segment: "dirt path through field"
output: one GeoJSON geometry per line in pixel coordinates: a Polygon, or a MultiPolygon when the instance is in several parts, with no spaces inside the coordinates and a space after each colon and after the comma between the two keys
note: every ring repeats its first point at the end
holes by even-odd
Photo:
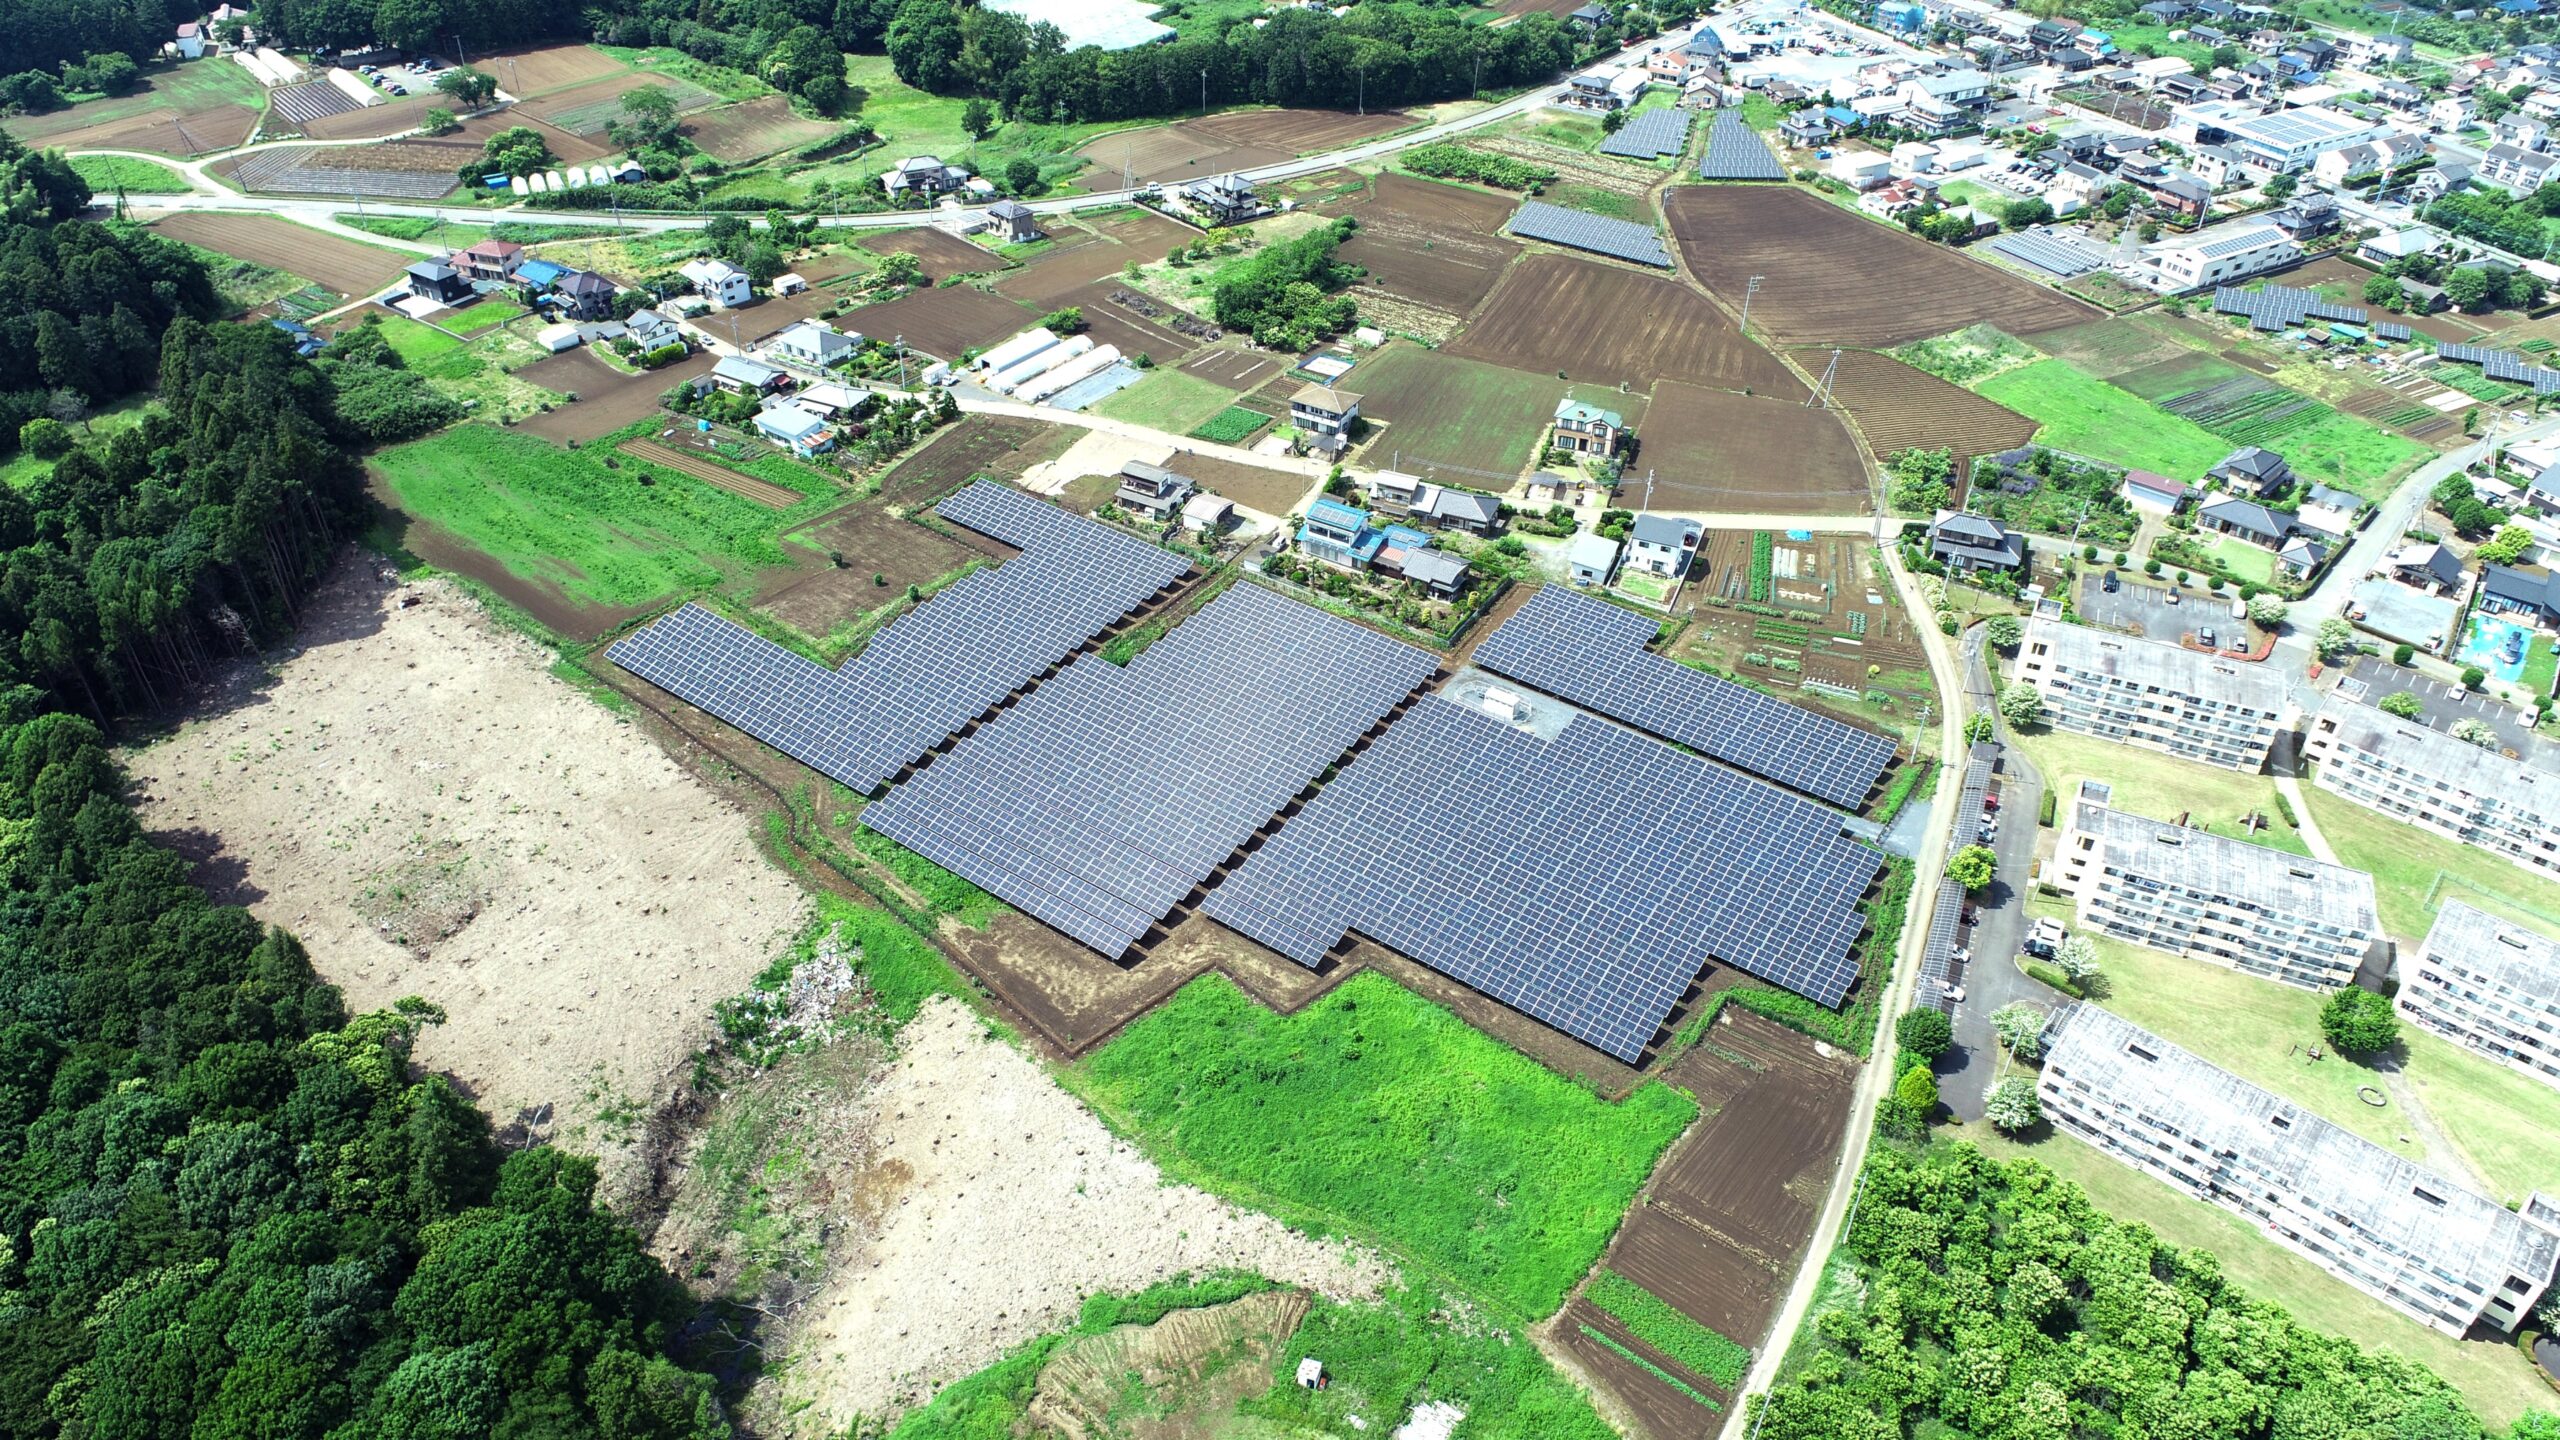
{"type": "Polygon", "coordinates": [[[448,582],[384,583],[372,558],[351,554],[307,606],[296,647],[275,656],[272,671],[249,665],[175,734],[128,756],[145,825],[194,860],[212,892],[298,934],[318,970],[363,1011],[415,994],[446,1008],[450,1021],[420,1038],[418,1061],[459,1081],[503,1128],[519,1121],[603,1160],[610,1194],[637,1181],[633,1149],[643,1105],[710,1034],[713,1004],[744,989],[804,915],[801,894],[755,850],[751,824],[634,729],[549,674],[547,652],[498,625],[448,582]]]}

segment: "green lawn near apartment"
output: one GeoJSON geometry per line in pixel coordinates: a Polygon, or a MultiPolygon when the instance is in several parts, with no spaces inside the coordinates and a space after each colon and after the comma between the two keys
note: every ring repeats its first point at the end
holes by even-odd
{"type": "Polygon", "coordinates": [[[2152,470],[2188,481],[2199,478],[2234,447],[2201,427],[2152,407],[2133,394],[2091,376],[2062,360],[2048,359],[1986,378],[1973,387],[1978,393],[2038,421],[2042,427],[2036,438],[2039,443],[2114,465],[2152,470]]]}
{"type": "MultiPolygon", "coordinates": [[[[2011,744],[2028,757],[2056,797],[2058,827],[2068,822],[2068,811],[2082,779],[2098,779],[2111,785],[2114,808],[2160,820],[2202,822],[2209,832],[2299,854],[2310,853],[2298,832],[2284,822],[2273,779],[2195,763],[2156,752],[2050,728],[2010,735],[2011,744]],[[2245,822],[2254,813],[2266,823],[2253,828],[2245,822]]],[[[2008,816],[2011,824],[2033,818],[2008,816]]]]}
{"type": "Polygon", "coordinates": [[[2530,643],[2526,661],[2518,682],[2532,695],[2554,694],[2555,683],[2560,683],[2560,648],[2550,636],[2536,635],[2530,643]]]}
{"type": "Polygon", "coordinates": [[[835,497],[825,479],[777,455],[740,468],[812,499],[780,513],[679,473],[652,467],[645,485],[636,466],[606,467],[601,449],[566,450],[529,435],[485,424],[467,423],[375,454],[371,463],[406,512],[480,549],[513,574],[548,583],[585,602],[618,606],[643,604],[718,586],[787,561],[777,535],[835,497]]]}
{"type": "Polygon", "coordinates": [[[531,313],[527,307],[512,299],[492,294],[453,314],[444,321],[445,327],[461,335],[475,336],[495,326],[531,313]]]}
{"type": "Polygon", "coordinates": [[[1071,1072],[1087,1096],[1120,1130],[1138,1137],[1173,1175],[1290,1218],[1373,1235],[1525,1319],[1551,1314],[1600,1253],[1659,1156],[1698,1113],[1686,1094],[1649,1082],[1617,1104],[1548,1069],[1374,971],[1358,975],[1293,1016],[1276,1015],[1215,974],[1194,981],[1071,1072]]]}
{"type": "Polygon", "coordinates": [[[2438,904],[2445,895],[2560,936],[2560,886],[2530,873],[2492,852],[2467,846],[2385,816],[2307,782],[2303,787],[2312,819],[2342,863],[2374,874],[2384,927],[2405,945],[2415,945],[2431,927],[2438,904]]]}
{"type": "Polygon", "coordinates": [[[2045,1138],[2022,1144],[1982,1123],[1955,1131],[1997,1159],[2032,1158],[2080,1186],[2099,1209],[2120,1220],[2145,1224],[2171,1245],[2212,1252],[2225,1275],[2257,1296],[2285,1307],[2298,1323],[2424,1364],[2459,1390],[2485,1421],[2502,1428],[2529,1409],[2553,1407],[2554,1397],[2513,1345],[2495,1340],[2458,1340],[2445,1337],[2360,1292],[2275,1241],[2240,1216],[2201,1201],[2197,1201],[2071,1137],[2045,1132],[2045,1138]]]}
{"type": "Polygon", "coordinates": [[[1177,435],[1187,434],[1227,408],[1236,398],[1235,392],[1169,366],[1156,368],[1138,383],[1101,400],[1092,407],[1096,413],[1128,423],[1150,427],[1177,435]]]}
{"type": "Polygon", "coordinates": [[[68,163],[89,185],[99,201],[110,201],[117,192],[134,195],[186,194],[193,188],[182,174],[171,166],[130,156],[80,155],[70,157],[68,163]]]}
{"type": "Polygon", "coordinates": [[[1945,182],[1940,187],[1939,193],[1942,200],[1949,204],[1973,205],[1989,213],[1995,213],[2012,198],[1971,182],[1958,180],[1945,182]]]}

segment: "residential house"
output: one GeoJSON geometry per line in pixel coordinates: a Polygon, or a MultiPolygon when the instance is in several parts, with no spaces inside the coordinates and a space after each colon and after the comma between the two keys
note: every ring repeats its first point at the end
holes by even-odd
{"type": "Polygon", "coordinates": [[[2477,104],[2469,95],[2447,95],[2429,103],[2425,116],[2432,127],[2443,131],[2458,131],[2468,126],[2477,113],[2477,104]]]}
{"type": "Polygon", "coordinates": [[[1872,151],[1843,151],[1835,153],[1828,166],[1832,178],[1861,191],[1888,183],[1891,173],[1890,156],[1872,151]]]}
{"type": "Polygon", "coordinates": [[[767,356],[822,369],[850,360],[859,349],[859,337],[839,333],[821,321],[806,320],[787,328],[765,343],[763,348],[767,356]]]}
{"type": "Polygon", "coordinates": [[[528,257],[518,264],[513,276],[516,283],[536,293],[547,291],[570,272],[569,268],[552,261],[528,257]]]}
{"type": "Polygon", "coordinates": [[[2222,480],[2232,493],[2266,499],[2279,495],[2295,482],[2295,474],[2279,453],[2257,446],[2244,446],[2227,455],[2207,472],[2207,478],[2222,480]]]}
{"type": "Polygon", "coordinates": [[[2411,204],[2422,207],[2460,188],[2471,180],[2475,169],[2470,162],[2440,155],[2436,164],[2417,173],[2408,184],[2411,204]]]}
{"type": "Polygon", "coordinates": [[[180,59],[196,59],[201,57],[205,51],[206,37],[204,26],[196,21],[177,24],[171,46],[180,59]]]}
{"type": "Polygon", "coordinates": [[[498,283],[512,280],[526,257],[522,244],[488,238],[457,253],[451,258],[454,266],[474,282],[498,283]]]}
{"type": "Polygon", "coordinates": [[[2376,104],[2414,115],[2426,105],[2425,92],[2417,86],[2408,82],[2394,79],[2384,79],[2374,83],[2370,90],[2376,104]]]}
{"type": "Polygon", "coordinates": [[[1799,148],[1813,148],[1828,142],[1836,132],[1837,127],[1822,107],[1806,106],[1788,114],[1780,124],[1781,137],[1789,144],[1799,148]]]}
{"type": "Polygon", "coordinates": [[[1207,225],[1217,226],[1237,224],[1254,218],[1266,209],[1250,182],[1234,172],[1191,182],[1181,188],[1181,196],[1207,225]]]}
{"type": "Polygon", "coordinates": [[[710,373],[711,382],[721,390],[735,394],[768,394],[780,388],[787,378],[785,371],[739,356],[726,356],[718,360],[710,373]]]}
{"type": "MultiPolygon", "coordinates": [[[[2414,227],[2400,230],[2384,230],[2362,241],[2356,251],[2358,258],[2378,266],[2386,266],[2415,255],[2430,253],[2439,242],[2439,237],[2429,230],[2414,227]]],[[[2422,182],[2435,172],[2429,171],[2418,177],[2422,182]]]]}
{"type": "Polygon", "coordinates": [[[832,421],[858,417],[871,407],[875,398],[871,391],[833,381],[820,381],[799,389],[794,398],[796,403],[832,421]]]}
{"type": "Polygon", "coordinates": [[[624,322],[627,334],[644,352],[683,341],[682,332],[675,322],[656,309],[644,308],[635,312],[624,322]]]}
{"type": "Polygon", "coordinates": [[[2512,566],[2490,564],[2483,567],[2479,590],[2479,609],[2493,613],[2515,615],[2539,624],[2560,623],[2560,572],[2530,571],[2512,566]]]}
{"type": "Polygon", "coordinates": [[[2356,68],[2366,69],[2409,61],[2414,54],[2415,42],[2409,37],[2396,34],[2376,35],[2348,35],[2345,39],[2342,51],[2346,64],[2356,68]]]}
{"type": "Polygon", "coordinates": [[[2525,487],[2521,496],[2523,503],[2542,515],[2560,518],[2560,465],[2547,466],[2536,473],[2525,487]]]}
{"type": "Polygon", "coordinates": [[[1494,496],[1449,487],[1397,472],[1380,470],[1365,482],[1376,513],[1481,535],[1493,535],[1500,525],[1500,502],[1494,496]]]}
{"type": "Polygon", "coordinates": [[[2201,220],[2211,202],[2211,188],[2197,176],[2172,171],[2145,187],[2154,204],[2169,213],[2191,221],[2201,220]]]}
{"type": "Polygon", "coordinates": [[[2505,186],[2517,194],[2530,194],[2549,182],[2555,170],[2560,170],[2560,155],[2527,149],[2510,143],[2499,143],[2484,152],[2475,172],[2477,178],[2505,186]]]}
{"type": "Polygon", "coordinates": [[[2252,773],[2264,767],[2288,704],[2286,678],[2268,666],[2248,664],[2166,642],[2121,635],[2040,617],[2030,619],[2014,677],[2037,688],[2054,727],[2252,773]]]}
{"type": "Polygon", "coordinates": [[[907,158],[880,176],[887,196],[894,201],[915,197],[928,203],[944,195],[965,190],[972,175],[965,167],[945,163],[938,156],[920,155],[907,158]]]}
{"type": "Polygon", "coordinates": [[[1598,4],[1586,4],[1568,13],[1565,17],[1568,25],[1587,36],[1593,35],[1611,23],[1613,18],[1609,10],[1598,4]]]}
{"type": "Polygon", "coordinates": [[[1359,419],[1360,395],[1317,383],[1307,383],[1293,393],[1290,403],[1290,423],[1311,435],[1314,448],[1328,454],[1339,453],[1347,443],[1347,431],[1359,419]]]}
{"type": "Polygon", "coordinates": [[[2125,499],[2137,508],[2163,514],[2175,514],[2193,498],[2194,487],[2148,470],[2133,469],[2126,473],[2123,485],[2125,499]]]}
{"type": "Polygon", "coordinates": [[[1156,465],[1132,460],[1124,463],[1119,470],[1115,504],[1158,522],[1168,519],[1179,510],[1196,490],[1196,484],[1190,478],[1156,465]]]}
{"type": "Polygon", "coordinates": [[[1566,553],[1566,563],[1573,584],[1596,588],[1606,586],[1614,579],[1620,548],[1617,542],[1592,532],[1579,532],[1569,544],[1566,553]]]}
{"type": "Polygon", "coordinates": [[[453,304],[473,294],[471,283],[450,264],[439,259],[410,264],[404,272],[407,293],[411,296],[441,304],[453,304]]]}
{"type": "Polygon", "coordinates": [[[1572,399],[1569,395],[1559,401],[1554,413],[1553,447],[1577,456],[1606,459],[1615,455],[1625,434],[1623,418],[1618,412],[1572,399]]]}
{"type": "Polygon", "coordinates": [[[2527,151],[2541,151],[2551,148],[2548,122],[2530,115],[2511,112],[2491,122],[2489,127],[2493,143],[2511,144],[2527,151]]]}
{"type": "Polygon", "coordinates": [[[1623,568],[1667,578],[1681,578],[1694,559],[1704,530],[1697,521],[1650,514],[1638,515],[1630,531],[1623,568]]]}
{"type": "Polygon", "coordinates": [[[1005,243],[1026,243],[1043,237],[1034,212],[1017,200],[1004,199],[989,207],[986,213],[995,228],[996,238],[1005,243]]]}
{"type": "Polygon", "coordinates": [[[2233,497],[2225,497],[2204,505],[2196,515],[2199,529],[2232,536],[2253,545],[2272,550],[2280,548],[2293,532],[2287,518],[2254,501],[2233,497]]]}
{"type": "Polygon", "coordinates": [[[1575,504],[1583,484],[1583,480],[1546,471],[1534,472],[1526,483],[1525,500],[1531,508],[1538,508],[1575,504]]]}
{"type": "Polygon", "coordinates": [[[1923,204],[1934,193],[1913,180],[1895,179],[1867,191],[1858,198],[1859,208],[1882,219],[1892,219],[1923,204]]]}
{"type": "Polygon", "coordinates": [[[1331,499],[1319,498],[1310,504],[1297,537],[1301,549],[1312,559],[1348,570],[1367,571],[1386,542],[1384,534],[1370,526],[1368,513],[1331,499]]]}
{"type": "Polygon", "coordinates": [[[711,257],[701,257],[687,262],[678,272],[701,295],[720,308],[730,308],[746,304],[752,299],[752,283],[746,271],[724,260],[711,257]]]}
{"type": "Polygon", "coordinates": [[[2406,546],[2387,555],[2383,568],[2394,580],[2435,594],[2454,594],[2462,586],[2466,572],[2460,558],[2441,541],[2406,546]]]}
{"type": "Polygon", "coordinates": [[[2297,580],[2306,578],[2324,563],[2331,548],[2329,544],[2311,535],[2296,533],[2287,539],[2277,551],[2277,568],[2289,577],[2297,580]]]}
{"type": "Polygon", "coordinates": [[[573,270],[564,275],[552,288],[552,293],[559,297],[561,313],[582,320],[603,320],[611,316],[618,289],[611,281],[593,272],[573,270]]]}
{"type": "Polygon", "coordinates": [[[1422,585],[1434,598],[1453,599],[1465,585],[1470,568],[1466,561],[1447,552],[1429,548],[1427,538],[1398,525],[1387,530],[1387,543],[1381,547],[1375,568],[1390,573],[1405,581],[1422,585]]]}
{"type": "Polygon", "coordinates": [[[2299,242],[2334,232],[2341,227],[2340,213],[2335,198],[2326,194],[2314,192],[2299,195],[2295,200],[2270,214],[2267,218],[2290,238],[2299,242]]]}
{"type": "Polygon", "coordinates": [[[2236,150],[2224,145],[2200,144],[2192,149],[2189,156],[2189,166],[2193,173],[2207,184],[2218,188],[2228,185],[2245,182],[2248,178],[2245,158],[2236,150]]]}
{"type": "Polygon", "coordinates": [[[784,402],[763,408],[754,419],[754,428],[771,442],[804,457],[821,453],[833,447],[834,437],[824,417],[796,403],[784,402]]]}
{"type": "Polygon", "coordinates": [[[1958,574],[2014,570],[2025,563],[2026,549],[2023,534],[2006,528],[1991,518],[1961,511],[1940,510],[1929,527],[1930,556],[1958,574]]]}

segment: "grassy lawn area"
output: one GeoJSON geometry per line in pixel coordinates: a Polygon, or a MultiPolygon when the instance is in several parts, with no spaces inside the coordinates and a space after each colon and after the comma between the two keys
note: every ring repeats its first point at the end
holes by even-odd
{"type": "MultiPolygon", "coordinates": [[[[137,393],[89,416],[85,425],[72,425],[78,444],[95,443],[139,425],[151,406],[153,396],[137,393]]],[[[51,472],[54,462],[37,458],[21,450],[0,465],[0,486],[23,488],[51,472]]]]}
{"type": "Polygon", "coordinates": [[[2536,695],[2554,694],[2555,681],[2560,681],[2560,649],[2551,637],[2537,635],[2530,643],[2525,664],[2518,682],[2529,692],[2536,695]]]}
{"type": "Polygon", "coordinates": [[[1611,218],[1643,223],[1653,223],[1652,207],[1639,196],[1563,181],[1546,186],[1540,198],[1562,207],[1611,218]]]}
{"type": "Polygon", "coordinates": [[[464,342],[436,327],[401,316],[386,314],[381,317],[380,328],[385,342],[409,367],[416,368],[424,362],[462,348],[464,342]]]}
{"type": "Polygon", "coordinates": [[[2233,446],[2193,423],[2155,409],[2127,391],[2105,383],[2058,359],[2050,359],[1989,377],[1974,386],[1977,392],[2040,422],[2037,442],[2114,465],[2152,470],[2185,480],[2197,480],[2233,446]]]}
{"type": "Polygon", "coordinates": [[[985,175],[1000,176],[1011,159],[1025,155],[1040,165],[1043,187],[1056,185],[1084,168],[1086,161],[1071,152],[1099,136],[1136,128],[1126,121],[1099,121],[1052,126],[1012,120],[1001,124],[984,140],[973,142],[961,126],[966,99],[931,95],[899,80],[885,55],[846,55],[846,82],[868,92],[861,116],[881,134],[883,146],[858,156],[819,164],[784,175],[756,172],[738,183],[760,194],[777,188],[804,188],[815,181],[858,182],[877,192],[877,176],[891,158],[919,153],[933,153],[985,175]]]}
{"type": "Polygon", "coordinates": [[[2057,826],[2067,819],[2062,810],[2071,803],[2081,778],[2099,779],[2113,785],[2112,804],[2118,809],[2164,821],[2202,820],[2209,832],[2299,854],[2310,853],[2298,833],[2283,821],[2272,779],[2263,775],[2246,775],[2061,730],[2041,729],[2032,733],[2011,735],[2012,742],[2029,757],[2057,798],[2057,826]],[[2253,811],[2268,823],[2253,835],[2243,821],[2253,811]]]}
{"type": "Polygon", "coordinates": [[[2389,432],[2351,415],[2337,412],[2301,429],[2290,431],[2272,442],[2300,475],[2353,492],[2377,504],[2388,498],[2398,477],[2434,452],[2414,441],[2389,432]]]}
{"type": "Polygon", "coordinates": [[[634,69],[675,78],[711,92],[728,101],[750,100],[775,93],[773,87],[749,74],[699,59],[667,46],[641,48],[599,45],[592,48],[634,69]]]}
{"type": "Polygon", "coordinates": [[[98,199],[109,200],[119,190],[128,194],[186,194],[193,189],[183,176],[172,167],[155,162],[127,156],[83,155],[70,157],[68,163],[89,185],[98,199]]]}
{"type": "Polygon", "coordinates": [[[1235,400],[1235,392],[1170,367],[1159,367],[1138,383],[1095,403],[1093,411],[1108,417],[1181,435],[1189,433],[1226,409],[1235,400]]]}
{"type": "Polygon", "coordinates": [[[2440,893],[2452,893],[2483,910],[2535,925],[2547,933],[2560,935],[2560,887],[2534,876],[2497,855],[2465,846],[2374,812],[2306,782],[2311,816],[2342,863],[2374,873],[2385,929],[2405,942],[2416,943],[2431,927],[2440,893]]]}
{"type": "Polygon", "coordinates": [[[634,605],[710,588],[787,561],[777,536],[838,496],[822,478],[776,454],[741,466],[741,470],[813,498],[780,513],[673,471],[653,471],[654,484],[641,485],[630,469],[606,469],[599,449],[563,450],[535,437],[485,424],[468,423],[374,455],[372,463],[411,516],[440,526],[485,552],[513,574],[553,584],[580,600],[607,605],[634,605]]]}
{"type": "Polygon", "coordinates": [[[2158,1181],[2074,1139],[2057,1135],[2024,1145],[1978,1123],[1956,1131],[1997,1159],[2032,1158],[2082,1187],[2095,1205],[2116,1219],[2144,1223],[2171,1245],[2212,1251],[2225,1275],[2257,1296],[2287,1308],[2298,1323],[2421,1363],[2458,1388],[2486,1422],[2502,1428],[2530,1408],[2549,1408],[2554,1398],[2512,1345],[2496,1341],[2463,1341],[2444,1337],[2343,1283],[2231,1212],[2183,1196],[2158,1181]]]}
{"type": "Polygon", "coordinates": [[[388,238],[462,249],[490,237],[528,245],[552,240],[604,238],[632,233],[625,229],[607,225],[517,222],[463,222],[420,216],[395,216],[342,212],[330,217],[338,224],[388,238]]]}
{"type": "Polygon", "coordinates": [[[2193,538],[2204,549],[2241,579],[2264,585],[2272,583],[2275,569],[2274,553],[2229,535],[2208,535],[2200,530],[2193,538]]]}
{"type": "Polygon", "coordinates": [[[1501,473],[1518,472],[1542,441],[1557,398],[1558,382],[1548,376],[1518,371],[1400,343],[1387,346],[1357,368],[1351,381],[1365,396],[1364,415],[1389,427],[1385,450],[1501,473]]]}
{"type": "Polygon", "coordinates": [[[494,326],[530,313],[527,308],[514,300],[498,295],[490,295],[483,298],[456,313],[447,323],[447,328],[464,335],[476,335],[494,326]]]}
{"type": "Polygon", "coordinates": [[[1601,1251],[1657,1158],[1698,1112],[1689,1097],[1655,1082],[1613,1105],[1376,973],[1362,973],[1292,1017],[1273,1014],[1218,975],[1199,978],[1070,1073],[1115,1127],[1140,1138],[1171,1174],[1289,1218],[1377,1236],[1523,1318],[1551,1314],[1601,1251]]]}
{"type": "Polygon", "coordinates": [[[271,302],[312,285],[307,279],[287,272],[182,241],[171,241],[191,252],[206,269],[228,313],[236,314],[271,302]]]}

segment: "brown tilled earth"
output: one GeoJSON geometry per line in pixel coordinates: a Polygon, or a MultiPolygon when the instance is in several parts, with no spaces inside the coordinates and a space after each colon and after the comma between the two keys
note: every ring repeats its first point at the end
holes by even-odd
{"type": "Polygon", "coordinates": [[[154,222],[154,229],[166,236],[306,278],[342,295],[363,295],[395,278],[413,257],[392,249],[373,246],[281,219],[257,215],[203,212],[173,214],[154,222]]]}
{"type": "Polygon", "coordinates": [[[1655,503],[1672,510],[1735,513],[1859,513],[1870,500],[1867,459],[1836,415],[1793,399],[1741,395],[1666,380],[1655,392],[1629,473],[1656,477],[1655,503]]]}
{"type": "Polygon", "coordinates": [[[1775,356],[1745,337],[1721,310],[1679,281],[1612,265],[1548,254],[1526,256],[1505,273],[1477,320],[1447,349],[1449,353],[1524,370],[1564,374],[1572,380],[1648,388],[1661,378],[1722,389],[1802,396],[1806,388],[1775,356]]]}
{"type": "MultiPolygon", "coordinates": [[[[1878,353],[1860,350],[1842,350],[1831,388],[1837,405],[1854,419],[1871,453],[1883,460],[1908,449],[1950,449],[1959,459],[1959,474],[1963,457],[1996,453],[2025,444],[2037,429],[2035,422],[1981,396],[1878,353]]],[[[1829,351],[1808,351],[1797,354],[1798,363],[1818,377],[1832,363],[1829,351]]]]}

